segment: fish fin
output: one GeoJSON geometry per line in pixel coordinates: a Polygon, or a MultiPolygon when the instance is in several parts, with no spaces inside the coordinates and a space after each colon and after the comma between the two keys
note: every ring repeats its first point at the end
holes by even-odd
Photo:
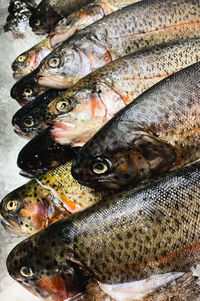
{"type": "Polygon", "coordinates": [[[152,292],[162,286],[184,275],[184,273],[182,272],[174,272],[170,273],[154,275],[144,280],[141,280],[132,282],[110,285],[109,285],[99,282],[99,285],[102,290],[117,301],[125,301],[140,300],[146,295],[152,292]]]}
{"type": "Polygon", "coordinates": [[[142,162],[144,162],[144,166],[148,169],[150,174],[158,173],[162,173],[166,170],[169,170],[172,166],[173,164],[176,160],[176,154],[172,146],[162,141],[161,141],[154,137],[149,135],[142,134],[134,141],[133,148],[136,152],[140,154],[142,158],[141,163],[138,161],[139,168],[141,169],[142,167],[142,162]]]}

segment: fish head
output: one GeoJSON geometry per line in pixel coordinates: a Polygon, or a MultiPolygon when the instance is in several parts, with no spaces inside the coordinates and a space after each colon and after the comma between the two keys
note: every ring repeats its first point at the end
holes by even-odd
{"type": "Polygon", "coordinates": [[[37,7],[35,11],[32,14],[29,20],[29,24],[35,34],[43,34],[48,33],[50,32],[52,27],[61,19],[61,17],[53,8],[48,6],[45,1],[42,1],[37,7]]]}
{"type": "Polygon", "coordinates": [[[78,294],[84,290],[86,279],[78,265],[68,260],[69,253],[65,247],[55,238],[53,233],[51,233],[48,231],[41,231],[17,245],[11,252],[8,257],[6,262],[8,271],[11,277],[13,278],[36,296],[44,298],[46,300],[59,301],[63,301],[78,294]]]}
{"type": "Polygon", "coordinates": [[[24,52],[18,56],[12,64],[13,76],[16,80],[17,80],[28,74],[37,68],[43,58],[47,56],[51,51],[52,50],[49,37],[47,37],[47,38],[43,40],[30,49],[25,52],[24,52]]]}
{"type": "Polygon", "coordinates": [[[28,25],[28,23],[31,12],[25,7],[20,10],[17,10],[12,14],[7,17],[6,23],[4,26],[4,30],[5,32],[10,31],[13,33],[14,37],[21,38],[23,38],[27,29],[28,25]]]}
{"type": "Polygon", "coordinates": [[[38,231],[47,227],[56,211],[56,207],[54,203],[54,198],[50,191],[42,187],[34,180],[31,181],[15,190],[4,197],[0,205],[0,213],[3,218],[1,222],[5,229],[13,234],[18,235],[23,235],[28,236],[33,234],[38,231]]]}
{"type": "Polygon", "coordinates": [[[61,91],[59,90],[54,90],[52,89],[40,95],[36,98],[36,99],[29,103],[24,106],[15,113],[12,119],[12,123],[15,128],[14,129],[15,133],[21,136],[29,138],[32,138],[48,127],[47,123],[45,121],[44,114],[45,116],[47,106],[51,100],[61,93],[61,91]]]}
{"type": "Polygon", "coordinates": [[[22,169],[21,175],[28,176],[36,176],[45,172],[48,170],[63,164],[75,157],[75,150],[67,146],[63,146],[56,143],[51,137],[50,128],[48,128],[43,131],[37,136],[30,141],[19,153],[17,163],[18,167],[22,169]]]}
{"type": "MultiPolygon", "coordinates": [[[[72,46],[64,47],[65,42],[59,46],[50,53],[41,63],[39,67],[38,73],[37,75],[39,84],[44,86],[49,87],[60,89],[65,89],[70,87],[74,85],[79,79],[84,76],[79,74],[82,68],[81,58],[78,51],[72,46]]],[[[88,73],[86,71],[85,75],[88,73]]]]}
{"type": "Polygon", "coordinates": [[[37,80],[35,76],[35,69],[33,72],[20,79],[12,88],[11,91],[11,97],[15,99],[19,102],[20,105],[24,105],[24,104],[28,103],[33,100],[39,95],[43,93],[48,90],[48,89],[39,85],[38,86],[37,80]]]}
{"type": "MultiPolygon", "coordinates": [[[[107,123],[87,142],[74,159],[72,166],[72,176],[82,184],[100,189],[107,189],[120,190],[120,189],[130,185],[135,185],[140,181],[149,179],[154,176],[166,172],[173,164],[176,160],[176,153],[170,145],[161,141],[155,137],[137,129],[129,129],[125,121],[125,125],[119,117],[119,122],[113,122],[116,116],[107,123]],[[125,132],[124,125],[126,129],[125,132]]],[[[118,116],[121,114],[119,111],[118,116]]]]}

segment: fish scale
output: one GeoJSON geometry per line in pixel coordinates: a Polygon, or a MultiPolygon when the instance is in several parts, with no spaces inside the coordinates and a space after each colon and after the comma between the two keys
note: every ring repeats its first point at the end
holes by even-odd
{"type": "MultiPolygon", "coordinates": [[[[55,269],[64,275],[70,268],[73,262],[74,271],[70,279],[70,283],[76,283],[77,269],[81,270],[83,278],[78,279],[83,282],[90,276],[102,283],[111,285],[145,279],[153,275],[171,272],[189,272],[191,268],[200,262],[200,236],[198,231],[200,224],[199,204],[200,190],[200,164],[195,164],[172,172],[137,188],[130,189],[106,198],[102,201],[84,210],[53,224],[48,228],[35,234],[19,244],[12,250],[7,260],[7,267],[11,276],[22,284],[34,290],[36,285],[39,285],[44,273],[48,272],[53,274],[55,269]],[[33,276],[24,278],[20,273],[20,268],[23,266],[33,271],[33,276]],[[30,252],[34,248],[34,252],[30,252]]],[[[66,291],[70,292],[69,284],[66,280],[66,291]]]]}
{"type": "Polygon", "coordinates": [[[99,188],[120,189],[130,184],[135,184],[144,179],[148,179],[167,170],[178,168],[195,161],[199,158],[199,148],[200,122],[198,117],[200,88],[199,77],[200,64],[196,63],[174,74],[158,83],[142,94],[133,102],[120,111],[109,121],[88,141],[77,155],[73,162],[72,171],[73,176],[80,181],[88,185],[97,185],[99,188]],[[101,164],[106,164],[106,171],[102,172],[96,173],[93,166],[98,162],[101,164]]]}

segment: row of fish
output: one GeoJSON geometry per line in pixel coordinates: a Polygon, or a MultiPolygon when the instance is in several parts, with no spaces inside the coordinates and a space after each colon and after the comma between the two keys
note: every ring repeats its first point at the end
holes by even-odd
{"type": "Polygon", "coordinates": [[[3,218],[2,223],[7,230],[18,235],[31,236],[14,248],[7,260],[7,267],[11,276],[31,292],[47,300],[121,300],[169,300],[169,296],[185,299],[193,291],[193,300],[199,297],[200,291],[197,278],[189,271],[199,263],[199,193],[200,167],[198,163],[184,168],[199,159],[199,123],[200,27],[200,2],[196,0],[164,0],[75,2],[43,0],[29,20],[37,33],[51,32],[43,41],[17,57],[12,66],[17,83],[12,87],[11,94],[23,107],[13,116],[14,131],[21,136],[33,139],[23,148],[18,157],[18,163],[22,175],[36,178],[7,195],[1,202],[0,211],[3,218]]]}

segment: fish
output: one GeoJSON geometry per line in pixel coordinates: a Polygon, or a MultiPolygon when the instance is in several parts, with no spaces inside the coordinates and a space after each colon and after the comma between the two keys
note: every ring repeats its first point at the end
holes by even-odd
{"type": "Polygon", "coordinates": [[[83,147],[73,160],[72,171],[73,177],[83,184],[91,186],[95,185],[102,189],[122,189],[131,184],[137,185],[139,182],[163,173],[169,170],[179,168],[199,159],[200,150],[199,139],[200,132],[199,127],[200,120],[198,110],[199,104],[200,84],[199,80],[200,70],[200,63],[196,63],[166,78],[149,89],[120,111],[103,126],[83,147]]]}
{"type": "Polygon", "coordinates": [[[44,57],[46,57],[53,49],[51,45],[50,37],[46,37],[46,38],[28,50],[20,54],[15,60],[12,64],[13,76],[16,80],[20,79],[31,72],[37,67],[44,57]]]}
{"type": "Polygon", "coordinates": [[[200,4],[198,0],[177,0],[173,1],[167,0],[157,0],[153,1],[145,0],[125,7],[99,20],[75,34],[66,41],[51,52],[40,64],[37,69],[37,80],[40,85],[53,88],[62,89],[68,88],[75,84],[77,81],[93,71],[118,58],[139,50],[166,42],[196,37],[200,37],[200,15],[199,17],[200,4]]]}
{"type": "Polygon", "coordinates": [[[93,1],[91,0],[42,0],[30,18],[29,23],[32,28],[33,32],[37,34],[44,34],[50,32],[53,27],[63,18],[61,17],[65,17],[84,6],[93,1]]]}
{"type": "Polygon", "coordinates": [[[10,1],[10,6],[9,4],[8,10],[9,14],[6,20],[6,24],[4,26],[4,31],[6,32],[11,31],[14,37],[19,38],[24,38],[26,32],[29,27],[29,19],[32,13],[35,9],[37,5],[37,1],[31,0],[32,1],[20,0],[12,0],[14,1],[10,1]]]}
{"type": "MultiPolygon", "coordinates": [[[[174,276],[181,277],[185,273],[190,272],[193,266],[199,265],[200,257],[199,228],[200,224],[199,199],[200,165],[197,164],[172,172],[165,176],[153,180],[145,185],[112,195],[89,207],[68,217],[56,222],[45,229],[28,238],[19,244],[12,250],[7,259],[7,268],[11,277],[30,289],[34,289],[34,282],[41,283],[41,269],[50,273],[55,269],[63,273],[71,269],[71,265],[74,264],[74,269],[69,281],[66,285],[66,295],[72,297],[83,292],[77,284],[77,278],[82,282],[89,279],[98,280],[100,287],[107,291],[114,286],[116,292],[125,293],[128,283],[138,281],[144,285],[145,280],[168,276],[173,271],[174,276]],[[78,275],[78,271],[82,271],[82,276],[78,275]],[[124,290],[121,284],[125,285],[124,290]]],[[[119,301],[126,300],[124,295],[119,301]]],[[[129,297],[133,295],[128,291],[129,297]]]]}
{"type": "Polygon", "coordinates": [[[77,11],[70,15],[69,17],[61,19],[58,23],[55,29],[50,32],[51,42],[52,46],[54,47],[60,43],[65,41],[74,34],[84,28],[99,20],[113,12],[124,7],[142,0],[125,0],[121,1],[115,0],[109,0],[102,2],[101,0],[97,0],[89,4],[77,11]]]}
{"type": "MultiPolygon", "coordinates": [[[[164,285],[160,288],[152,292],[141,298],[137,298],[137,300],[142,301],[156,301],[160,300],[165,301],[174,300],[178,301],[189,300],[198,301],[200,296],[200,287],[198,283],[199,277],[193,276],[192,272],[188,272],[182,276],[177,279],[175,279],[164,285]]],[[[73,300],[76,301],[114,301],[121,300],[120,291],[119,294],[119,299],[114,299],[105,293],[100,287],[97,282],[91,280],[87,285],[86,290],[83,294],[73,300]]]]}
{"type": "Polygon", "coordinates": [[[194,63],[200,61],[200,39],[198,38],[154,46],[118,59],[102,67],[91,73],[82,79],[71,88],[61,94],[49,103],[46,109],[46,122],[52,124],[53,128],[51,132],[55,141],[60,144],[81,147],[115,114],[135,99],[146,90],[164,78],[194,63]]]}
{"type": "Polygon", "coordinates": [[[46,128],[48,129],[43,130],[40,134],[31,140],[23,147],[18,156],[17,161],[17,165],[21,170],[20,175],[31,178],[31,177],[38,176],[51,169],[59,166],[73,159],[75,155],[79,148],[71,148],[68,146],[63,146],[58,144],[52,139],[51,135],[50,128],[46,128]]]}
{"type": "Polygon", "coordinates": [[[70,161],[39,176],[11,192],[3,198],[0,204],[0,213],[3,218],[1,222],[7,231],[20,236],[29,236],[47,227],[59,219],[66,217],[91,205],[99,201],[106,194],[102,192],[96,192],[79,184],[76,180],[74,180],[71,174],[71,166],[72,162],[70,161]]]}
{"type": "Polygon", "coordinates": [[[12,68],[14,72],[12,76],[16,79],[19,79],[31,72],[38,67],[40,63],[52,50],[65,41],[70,37],[76,32],[82,29],[109,14],[129,4],[134,3],[141,0],[128,0],[122,1],[110,0],[106,2],[101,2],[97,1],[93,4],[90,4],[82,8],[71,15],[67,18],[61,19],[56,26],[50,33],[50,35],[40,42],[33,47],[19,55],[12,64],[12,68]]]}
{"type": "Polygon", "coordinates": [[[34,69],[33,73],[28,74],[24,77],[22,78],[14,84],[11,90],[10,95],[13,98],[22,106],[30,102],[43,93],[49,90],[49,88],[47,88],[38,84],[35,76],[34,75],[35,70],[34,69]]]}
{"type": "Polygon", "coordinates": [[[62,92],[64,91],[62,90],[56,90],[52,89],[37,97],[37,98],[29,103],[28,103],[18,110],[14,115],[12,119],[12,124],[14,127],[14,132],[20,136],[21,136],[28,139],[33,138],[49,126],[45,120],[46,116],[46,108],[49,103],[57,96],[62,92]]]}

